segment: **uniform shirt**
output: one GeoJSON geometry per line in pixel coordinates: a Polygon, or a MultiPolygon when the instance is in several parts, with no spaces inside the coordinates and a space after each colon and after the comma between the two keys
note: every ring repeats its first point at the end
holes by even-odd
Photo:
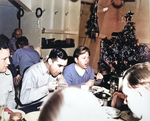
{"type": "Polygon", "coordinates": [[[15,92],[14,88],[12,75],[9,69],[7,69],[5,73],[0,73],[0,105],[3,105],[11,109],[14,109],[16,105],[15,98],[15,92]]]}
{"type": "Polygon", "coordinates": [[[49,94],[49,92],[48,88],[46,84],[51,81],[56,81],[57,77],[54,78],[49,72],[47,68],[46,67],[46,66],[43,61],[40,62],[32,66],[27,70],[26,71],[23,78],[22,82],[22,86],[21,91],[20,100],[22,104],[26,104],[31,103],[38,100],[42,98],[48,94],[49,94]]]}
{"type": "Polygon", "coordinates": [[[41,60],[40,59],[38,52],[32,49],[28,46],[23,47],[25,48],[17,49],[12,57],[13,61],[13,63],[15,66],[15,67],[19,66],[21,76],[22,75],[23,75],[24,70],[28,67],[32,66],[32,65],[37,63],[41,60]]]}
{"type": "Polygon", "coordinates": [[[93,70],[89,65],[88,68],[83,70],[83,69],[77,67],[75,63],[74,63],[72,64],[71,64],[65,67],[64,71],[63,72],[64,77],[68,84],[69,85],[75,86],[79,86],[86,83],[89,79],[94,79],[94,77],[95,75],[93,70]]]}

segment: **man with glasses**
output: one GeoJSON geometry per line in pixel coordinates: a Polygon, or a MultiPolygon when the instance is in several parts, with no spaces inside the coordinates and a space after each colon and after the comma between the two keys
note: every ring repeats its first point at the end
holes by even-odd
{"type": "Polygon", "coordinates": [[[16,28],[13,33],[12,36],[12,37],[9,42],[10,55],[11,54],[12,56],[17,49],[16,44],[17,39],[22,36],[22,29],[16,28]]]}

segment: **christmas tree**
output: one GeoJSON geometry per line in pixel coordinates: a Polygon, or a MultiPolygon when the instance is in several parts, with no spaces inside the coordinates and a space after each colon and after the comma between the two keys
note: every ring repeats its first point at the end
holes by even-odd
{"type": "Polygon", "coordinates": [[[130,13],[128,14],[126,14],[126,19],[128,19],[128,21],[126,25],[124,27],[121,33],[120,31],[117,36],[110,39],[110,40],[106,38],[102,39],[101,44],[101,51],[99,63],[98,62],[99,68],[99,72],[103,73],[105,72],[106,74],[113,75],[122,76],[122,73],[127,69],[133,65],[137,63],[148,61],[150,61],[150,51],[149,47],[145,44],[139,44],[138,39],[136,39],[135,28],[135,23],[130,21],[132,19],[127,17],[131,17],[130,14],[131,13],[133,15],[130,10],[130,13]]]}

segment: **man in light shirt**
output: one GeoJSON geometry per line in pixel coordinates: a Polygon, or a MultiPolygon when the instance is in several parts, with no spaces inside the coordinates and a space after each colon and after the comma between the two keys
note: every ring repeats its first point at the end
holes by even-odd
{"type": "Polygon", "coordinates": [[[10,53],[7,41],[6,42],[7,38],[5,35],[0,35],[0,106],[4,106],[12,109],[15,108],[16,104],[15,99],[15,93],[14,88],[12,75],[9,69],[7,68],[10,63],[9,59],[10,53]]]}
{"type": "Polygon", "coordinates": [[[22,86],[21,91],[20,100],[22,104],[26,104],[34,102],[39,100],[49,94],[49,91],[52,91],[56,89],[67,85],[66,81],[62,75],[63,70],[67,63],[68,59],[68,57],[66,53],[63,49],[59,48],[56,48],[52,49],[49,55],[49,57],[46,61],[42,61],[36,64],[35,64],[29,68],[28,68],[24,74],[24,76],[22,82],[22,86]]]}

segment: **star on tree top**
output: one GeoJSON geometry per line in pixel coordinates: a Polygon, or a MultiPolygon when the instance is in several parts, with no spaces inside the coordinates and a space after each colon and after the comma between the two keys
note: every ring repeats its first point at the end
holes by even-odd
{"type": "Polygon", "coordinates": [[[132,17],[134,13],[133,13],[130,11],[126,14],[125,19],[126,17],[126,22],[129,21],[131,21],[132,17]]]}

